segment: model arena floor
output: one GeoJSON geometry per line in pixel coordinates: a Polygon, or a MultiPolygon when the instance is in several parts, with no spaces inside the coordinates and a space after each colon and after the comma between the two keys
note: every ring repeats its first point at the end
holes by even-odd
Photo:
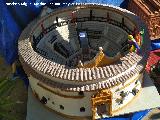
{"type": "MultiPolygon", "coordinates": [[[[137,98],[136,98],[127,106],[123,109],[117,112],[114,116],[119,115],[127,114],[128,113],[132,113],[138,111],[140,111],[153,108],[160,107],[160,97],[158,93],[156,88],[149,77],[148,74],[145,74],[145,79],[144,86],[141,91],[137,98]]],[[[61,117],[63,116],[58,115],[55,113],[45,108],[33,95],[31,91],[31,88],[29,88],[28,91],[28,95],[27,112],[27,116],[26,120],[71,120],[67,118],[65,118],[61,117]]]]}

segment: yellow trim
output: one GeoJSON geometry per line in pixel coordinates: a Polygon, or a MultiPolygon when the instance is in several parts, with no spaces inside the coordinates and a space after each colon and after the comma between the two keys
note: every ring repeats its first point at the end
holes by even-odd
{"type": "Polygon", "coordinates": [[[115,113],[122,109],[126,109],[124,108],[129,104],[136,98],[137,98],[137,95],[138,97],[140,93],[142,90],[142,86],[139,91],[136,95],[136,97],[135,95],[132,99],[132,101],[131,99],[128,103],[121,107],[117,109],[112,111],[112,113],[115,113]]]}
{"type": "MultiPolygon", "coordinates": [[[[79,99],[81,99],[85,97],[83,96],[70,96],[62,94],[59,93],[52,90],[41,83],[39,83],[41,82],[37,83],[37,85],[50,92],[56,95],[66,98],[79,99]]],[[[78,92],[77,91],[77,93],[78,93],[78,92]]]]}
{"type": "Polygon", "coordinates": [[[83,67],[85,68],[100,67],[112,64],[116,62],[122,57],[120,53],[119,53],[113,57],[109,57],[104,54],[102,50],[103,49],[100,49],[96,56],[91,60],[89,61],[84,62],[83,67]]]}
{"type": "Polygon", "coordinates": [[[105,89],[103,90],[102,90],[98,92],[94,95],[93,95],[91,99],[92,105],[92,120],[95,120],[96,110],[97,105],[103,104],[104,103],[108,103],[109,107],[109,109],[108,114],[112,116],[112,92],[110,90],[106,89],[105,89]]]}

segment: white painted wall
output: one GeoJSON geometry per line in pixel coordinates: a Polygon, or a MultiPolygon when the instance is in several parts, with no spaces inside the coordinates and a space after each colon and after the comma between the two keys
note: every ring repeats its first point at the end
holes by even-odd
{"type": "MultiPolygon", "coordinates": [[[[91,96],[97,92],[84,92],[84,95],[85,97],[79,99],[67,98],[62,97],[54,94],[48,91],[37,85],[37,83],[40,81],[30,76],[29,78],[31,87],[33,91],[34,91],[38,94],[41,99],[43,96],[48,99],[49,98],[51,99],[47,102],[46,106],[52,109],[67,115],[76,116],[90,116],[92,115],[91,104],[91,96]],[[85,112],[80,112],[80,108],[83,107],[85,107],[85,112]],[[63,105],[64,106],[64,110],[61,110],[59,105],[63,105]],[[51,103],[54,102],[54,104],[51,103]]],[[[135,82],[137,80],[136,78],[130,85],[123,89],[118,91],[115,91],[119,88],[122,87],[122,84],[111,89],[113,95],[112,104],[112,109],[113,111],[118,109],[121,107],[122,107],[132,100],[134,97],[135,96],[131,93],[129,93],[127,97],[124,100],[123,104],[119,105],[118,104],[115,100],[120,97],[120,92],[123,91],[132,91],[132,90],[135,86],[136,85],[135,82]]],[[[51,90],[58,93],[65,95],[71,96],[78,96],[78,92],[71,92],[61,91],[61,90],[57,88],[58,89],[52,88],[50,87],[51,90]]],[[[137,88],[138,89],[140,90],[141,86],[142,77],[141,75],[138,79],[139,80],[137,88]]],[[[134,78],[134,77],[127,81],[131,82],[134,78]]],[[[126,84],[127,83],[123,84],[126,85],[126,84]]]]}
{"type": "MultiPolygon", "coordinates": [[[[38,80],[34,78],[31,76],[29,77],[30,83],[32,90],[36,92],[41,99],[43,96],[48,99],[49,98],[51,99],[49,100],[48,100],[46,106],[54,110],[62,113],[67,115],[76,116],[90,116],[92,115],[91,106],[91,95],[95,94],[95,92],[85,92],[84,95],[85,97],[79,99],[67,98],[62,97],[54,94],[48,91],[37,85],[38,81],[38,80]],[[80,108],[83,107],[85,107],[85,112],[80,112],[80,108]],[[64,106],[64,110],[62,110],[60,109],[59,105],[63,105],[64,106]],[[52,104],[53,101],[56,104],[52,104]]],[[[57,89],[56,90],[52,89],[53,90],[56,92],[57,92],[67,95],[71,95],[78,96],[78,92],[67,92],[61,91],[57,89]]]]}
{"type": "Polygon", "coordinates": [[[116,87],[117,89],[112,89],[113,96],[112,103],[112,111],[116,110],[124,106],[132,100],[135,96],[131,93],[128,94],[123,101],[123,104],[118,105],[118,103],[116,101],[117,98],[121,98],[120,95],[121,91],[128,92],[126,91],[131,92],[132,92],[132,89],[136,87],[139,91],[141,88],[141,84],[143,77],[143,75],[139,76],[136,80],[133,76],[129,81],[128,79],[127,83],[124,84],[124,86],[133,80],[135,80],[126,87],[118,91],[115,91],[119,88],[118,87],[122,86],[122,83],[120,86],[116,87]],[[136,85],[135,83],[138,79],[138,83],[136,85]]]}

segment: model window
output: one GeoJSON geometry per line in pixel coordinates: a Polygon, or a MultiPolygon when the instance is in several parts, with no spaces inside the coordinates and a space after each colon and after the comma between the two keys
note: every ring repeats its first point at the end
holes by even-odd
{"type": "Polygon", "coordinates": [[[118,98],[115,100],[118,104],[118,105],[123,104],[123,100],[118,98]]]}
{"type": "Polygon", "coordinates": [[[120,94],[121,97],[123,98],[127,96],[127,93],[123,91],[121,91],[120,94]]]}
{"type": "Polygon", "coordinates": [[[118,104],[119,105],[123,104],[123,100],[120,100],[118,104]]]}
{"type": "Polygon", "coordinates": [[[41,100],[39,101],[43,104],[46,104],[47,103],[47,99],[43,96],[41,100]]]}
{"type": "Polygon", "coordinates": [[[83,107],[81,107],[80,110],[80,112],[85,112],[85,108],[83,107]]]}
{"type": "Polygon", "coordinates": [[[139,90],[135,88],[133,88],[132,93],[134,96],[137,94],[139,90]]]}
{"type": "Polygon", "coordinates": [[[136,85],[138,82],[138,80],[136,80],[135,83],[136,85]]]}
{"type": "Polygon", "coordinates": [[[60,109],[63,110],[64,110],[64,106],[62,105],[60,105],[60,109]]]}
{"type": "Polygon", "coordinates": [[[83,93],[85,92],[81,91],[80,90],[79,95],[83,96],[85,94],[83,93]]]}

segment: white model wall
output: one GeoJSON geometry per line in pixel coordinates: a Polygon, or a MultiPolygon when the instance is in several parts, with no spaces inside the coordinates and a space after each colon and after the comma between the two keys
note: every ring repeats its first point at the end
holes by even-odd
{"type": "MultiPolygon", "coordinates": [[[[46,90],[36,84],[40,81],[30,76],[29,78],[31,87],[33,91],[35,91],[38,95],[40,99],[44,96],[47,100],[48,98],[51,100],[48,100],[46,106],[54,110],[62,113],[67,115],[74,116],[91,116],[92,114],[92,112],[91,107],[92,109],[91,100],[91,96],[94,94],[96,94],[96,91],[92,92],[84,92],[84,97],[75,99],[76,98],[67,98],[59,96],[50,92],[51,91],[46,90]],[[80,112],[80,108],[83,107],[85,108],[85,112],[80,112]],[[60,105],[62,105],[64,106],[64,110],[62,110],[60,109],[60,105]],[[54,104],[51,103],[54,102],[54,104]]],[[[114,87],[111,89],[113,98],[112,99],[112,111],[114,111],[124,106],[134,98],[135,96],[131,93],[128,94],[123,101],[123,104],[118,104],[116,101],[117,98],[120,98],[120,95],[121,91],[127,92],[128,91],[132,92],[132,90],[136,85],[136,87],[139,91],[141,88],[142,81],[143,77],[143,73],[142,75],[133,77],[125,83],[123,85],[121,84],[118,86],[114,87]],[[129,82],[133,82],[126,87],[122,89],[121,88],[122,87],[128,84],[129,82]],[[135,82],[137,79],[139,83],[135,84],[135,82]],[[118,90],[119,88],[121,89],[119,90],[118,90]]],[[[63,95],[72,96],[79,96],[78,93],[79,92],[73,92],[61,91],[60,89],[56,88],[57,89],[49,87],[49,89],[55,92],[63,95]]]]}
{"type": "MultiPolygon", "coordinates": [[[[51,100],[48,100],[46,106],[54,110],[67,115],[74,116],[90,116],[92,115],[91,104],[91,95],[96,94],[93,92],[86,92],[84,93],[84,97],[79,99],[69,98],[62,97],[54,94],[48,91],[37,85],[38,81],[38,80],[34,78],[31,75],[29,78],[31,87],[33,91],[34,91],[38,94],[39,98],[42,98],[43,96],[48,99],[48,98],[51,100]],[[85,108],[85,112],[80,112],[80,108],[83,107],[85,108]],[[64,110],[62,110],[60,109],[60,105],[63,105],[64,106],[64,110]],[[51,103],[54,102],[54,104],[51,103]]],[[[68,94],[73,95],[75,95],[71,93],[79,94],[76,92],[68,92],[68,93],[68,94]]],[[[67,92],[65,93],[66,92],[61,91],[61,93],[66,94],[67,92]]],[[[56,92],[58,92],[57,90],[56,92]]]]}
{"type": "MultiPolygon", "coordinates": [[[[60,94],[71,96],[71,95],[74,96],[78,96],[78,92],[73,92],[63,91],[57,88],[48,87],[48,86],[46,87],[53,91],[57,93],[62,93],[60,94]]],[[[39,82],[40,81],[32,76],[31,77],[30,75],[29,80],[32,90],[35,90],[35,85],[36,87],[38,82],[39,84],[39,82]]],[[[43,89],[42,87],[41,89],[43,89]]]]}
{"type": "MultiPolygon", "coordinates": [[[[132,101],[132,100],[135,96],[131,93],[134,87],[135,88],[139,90],[141,89],[142,82],[143,78],[143,73],[141,76],[137,77],[136,76],[136,80],[135,78],[131,78],[131,79],[127,81],[130,82],[132,81],[132,83],[125,83],[124,86],[127,84],[130,84],[128,86],[124,88],[117,91],[115,91],[119,88],[117,86],[117,89],[112,89],[112,94],[113,92],[112,96],[113,94],[112,103],[112,111],[114,111],[124,106],[131,101],[132,101]],[[123,90],[125,92],[129,92],[129,94],[124,98],[126,99],[124,99],[122,104],[118,104],[116,101],[116,99],[121,98],[120,94],[123,90]],[[134,83],[138,80],[137,84],[134,83]]],[[[122,87],[122,84],[121,85],[122,87]]]]}

